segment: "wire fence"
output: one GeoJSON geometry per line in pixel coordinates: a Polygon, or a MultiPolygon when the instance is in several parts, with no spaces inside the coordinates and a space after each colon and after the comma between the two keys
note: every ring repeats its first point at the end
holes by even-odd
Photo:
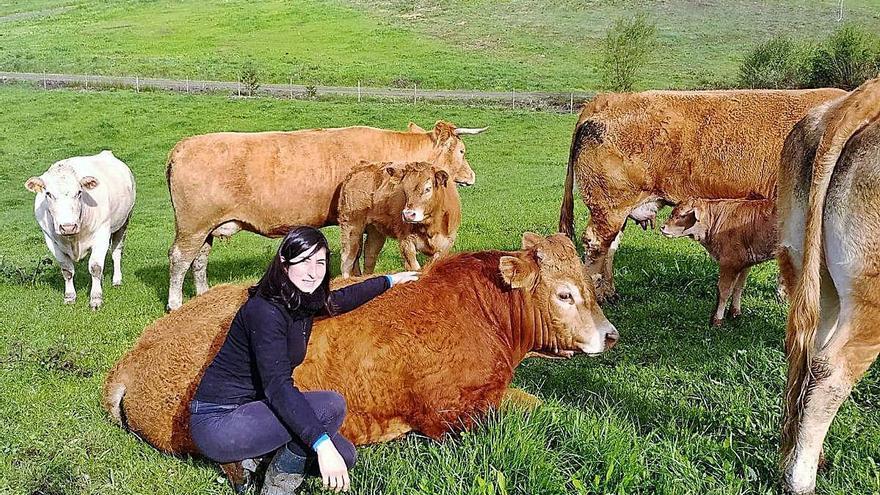
{"type": "Polygon", "coordinates": [[[593,92],[556,92],[453,90],[424,89],[417,86],[396,88],[363,87],[359,82],[355,87],[297,84],[291,79],[288,84],[260,84],[253,81],[218,81],[194,79],[177,79],[124,76],[16,72],[0,72],[0,83],[19,82],[29,82],[45,89],[61,87],[79,87],[87,89],[116,88],[133,89],[137,92],[160,90],[187,93],[223,92],[236,97],[264,96],[293,99],[315,99],[323,97],[338,97],[355,99],[359,102],[366,100],[388,100],[397,102],[428,103],[445,103],[456,102],[479,106],[503,106],[514,108],[573,113],[578,110],[580,104],[594,97],[593,92]]]}

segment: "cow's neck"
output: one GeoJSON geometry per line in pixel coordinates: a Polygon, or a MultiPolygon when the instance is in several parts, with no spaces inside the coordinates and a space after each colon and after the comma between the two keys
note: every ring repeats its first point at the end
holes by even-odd
{"type": "Polygon", "coordinates": [[[508,342],[512,352],[513,363],[514,367],[523,359],[528,352],[541,349],[552,349],[556,343],[548,326],[548,316],[540,308],[540,304],[535,304],[532,294],[523,289],[509,292],[510,303],[509,328],[507,332],[508,342]]]}

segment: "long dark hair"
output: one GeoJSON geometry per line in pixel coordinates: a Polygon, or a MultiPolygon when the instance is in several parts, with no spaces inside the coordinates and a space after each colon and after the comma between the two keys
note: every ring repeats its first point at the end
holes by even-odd
{"type": "Polygon", "coordinates": [[[283,304],[292,312],[302,309],[318,310],[322,309],[329,310],[329,289],[330,275],[329,262],[330,252],[327,240],[323,233],[315,228],[302,226],[294,228],[285,236],[265,273],[256,285],[249,288],[249,296],[259,295],[265,299],[283,304]],[[311,294],[304,293],[291,282],[287,273],[287,267],[291,265],[291,261],[302,254],[314,250],[325,249],[328,260],[326,273],[319,287],[311,294]]]}

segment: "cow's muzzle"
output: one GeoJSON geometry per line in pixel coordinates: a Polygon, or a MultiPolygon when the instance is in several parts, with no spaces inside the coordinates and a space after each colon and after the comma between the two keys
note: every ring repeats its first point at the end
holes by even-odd
{"type": "Polygon", "coordinates": [[[80,229],[79,224],[73,223],[67,224],[60,224],[58,227],[58,234],[67,236],[74,235],[78,233],[80,229]]]}

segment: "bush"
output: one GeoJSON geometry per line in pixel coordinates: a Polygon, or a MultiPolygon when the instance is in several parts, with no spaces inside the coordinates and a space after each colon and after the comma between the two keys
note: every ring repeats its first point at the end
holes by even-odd
{"type": "Polygon", "coordinates": [[[810,55],[807,65],[809,71],[808,84],[814,87],[836,87],[848,90],[852,90],[866,80],[876,76],[880,66],[880,40],[875,34],[867,32],[855,25],[846,25],[835,32],[810,55]]]}
{"type": "Polygon", "coordinates": [[[251,61],[245,63],[240,73],[240,79],[242,86],[247,93],[248,96],[253,96],[254,94],[261,86],[259,74],[255,64],[251,61]]]}
{"type": "Polygon", "coordinates": [[[601,69],[603,79],[607,88],[617,91],[631,91],[637,80],[638,72],[643,68],[656,45],[656,26],[642,13],[628,19],[623,18],[615,21],[609,29],[604,40],[601,69]]]}
{"type": "Polygon", "coordinates": [[[751,88],[791,89],[803,87],[805,83],[804,66],[806,57],[805,50],[789,38],[782,36],[777,36],[755,47],[746,57],[739,69],[738,82],[740,87],[751,88]]]}

